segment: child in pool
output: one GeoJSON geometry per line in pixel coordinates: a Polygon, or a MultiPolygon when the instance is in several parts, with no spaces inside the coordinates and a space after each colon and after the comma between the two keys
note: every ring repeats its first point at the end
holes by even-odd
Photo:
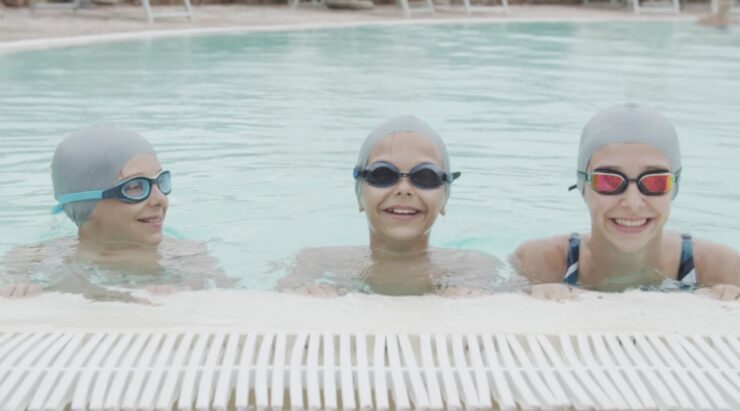
{"type": "Polygon", "coordinates": [[[370,238],[370,247],[328,247],[305,249],[298,253],[291,272],[282,282],[282,288],[320,295],[335,295],[339,289],[370,292],[391,295],[415,295],[432,293],[461,294],[477,294],[490,290],[495,284],[498,263],[494,258],[479,252],[429,248],[429,237],[433,224],[439,215],[445,215],[452,182],[461,175],[451,171],[446,147],[440,136],[425,123],[411,116],[393,118],[378,127],[365,139],[354,172],[356,194],[360,212],[364,212],[367,216],[370,238]],[[327,285],[315,281],[328,276],[333,284],[327,285]]]}
{"type": "Polygon", "coordinates": [[[682,168],[678,138],[671,123],[653,109],[635,104],[623,104],[601,111],[589,121],[582,133],[578,160],[576,188],[581,192],[591,214],[591,232],[587,234],[573,234],[529,241],[518,248],[511,259],[518,272],[536,284],[531,292],[536,297],[554,299],[570,298],[573,285],[601,291],[619,291],[634,287],[653,286],[676,282],[682,287],[707,286],[718,299],[733,300],[740,298],[740,258],[737,252],[728,247],[695,238],[690,235],[663,231],[670,214],[671,202],[677,196],[682,168]]]}
{"type": "Polygon", "coordinates": [[[0,287],[0,296],[19,297],[40,293],[42,287],[31,280],[39,272],[51,273],[45,289],[78,292],[97,298],[124,298],[125,294],[107,290],[99,285],[144,287],[156,292],[230,285],[231,281],[225,277],[202,243],[168,238],[163,235],[163,226],[169,205],[168,196],[172,189],[170,172],[163,169],[152,146],[137,133],[112,127],[92,127],[77,131],[66,138],[56,149],[51,166],[55,198],[59,201],[53,212],[64,212],[78,227],[78,238],[61,238],[38,245],[19,247],[8,253],[3,261],[8,270],[5,282],[11,283],[0,287]],[[93,284],[90,277],[96,277],[103,284],[93,284]]]}

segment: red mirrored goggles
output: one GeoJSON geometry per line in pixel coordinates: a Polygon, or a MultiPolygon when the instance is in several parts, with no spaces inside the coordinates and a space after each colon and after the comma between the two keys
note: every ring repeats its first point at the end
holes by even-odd
{"type": "Polygon", "coordinates": [[[666,171],[649,171],[642,174],[635,179],[630,179],[625,175],[620,172],[613,170],[604,170],[598,169],[588,173],[578,172],[583,175],[594,191],[601,194],[608,195],[615,195],[620,194],[626,191],[629,183],[634,182],[636,183],[640,192],[645,195],[654,196],[662,195],[671,192],[677,180],[676,174],[666,171]]]}

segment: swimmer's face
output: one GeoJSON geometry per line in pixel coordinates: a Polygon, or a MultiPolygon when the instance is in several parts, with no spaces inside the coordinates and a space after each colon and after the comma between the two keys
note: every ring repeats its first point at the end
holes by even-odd
{"type": "MultiPolygon", "coordinates": [[[[431,189],[422,189],[412,185],[408,177],[403,177],[392,187],[374,187],[363,181],[361,186],[360,207],[367,215],[371,237],[371,244],[393,249],[405,249],[417,247],[426,248],[430,231],[438,215],[443,214],[446,198],[444,186],[431,189]]],[[[443,164],[441,156],[434,144],[429,139],[414,133],[397,133],[385,137],[379,141],[370,154],[367,164],[383,161],[395,165],[402,173],[406,173],[421,163],[430,163],[442,168],[443,164]]]]}
{"type": "MultiPolygon", "coordinates": [[[[670,215],[671,201],[671,193],[655,196],[649,196],[640,192],[636,184],[631,182],[625,192],[615,195],[605,195],[595,192],[588,183],[585,188],[584,197],[590,210],[593,233],[598,233],[622,252],[634,253],[644,250],[650,242],[661,236],[663,227],[670,215]]],[[[588,171],[599,169],[611,169],[623,173],[630,179],[634,179],[644,172],[658,170],[671,170],[668,160],[658,149],[650,145],[644,144],[614,143],[604,147],[594,154],[589,164],[588,171]]]]}
{"type": "MultiPolygon", "coordinates": [[[[99,241],[125,243],[148,246],[156,246],[162,241],[162,229],[168,207],[168,198],[162,193],[157,185],[152,185],[150,197],[142,202],[132,204],[113,199],[107,199],[99,201],[87,222],[83,226],[92,237],[99,241]]],[[[156,177],[162,170],[160,163],[153,155],[143,154],[134,157],[126,163],[117,176],[117,182],[135,176],[156,177]]]]}

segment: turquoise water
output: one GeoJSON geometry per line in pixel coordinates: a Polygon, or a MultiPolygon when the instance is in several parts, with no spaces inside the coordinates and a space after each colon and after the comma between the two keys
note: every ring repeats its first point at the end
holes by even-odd
{"type": "Polygon", "coordinates": [[[653,105],[674,121],[683,145],[684,167],[682,190],[674,205],[669,227],[740,249],[740,221],[736,214],[740,200],[736,179],[740,178],[740,29],[714,30],[687,23],[513,23],[429,26],[373,27],[193,37],[126,42],[0,55],[0,254],[16,245],[76,233],[72,222],[48,214],[53,201],[48,167],[56,144],[72,130],[94,123],[119,124],[139,131],[157,146],[163,165],[172,170],[175,185],[167,223],[190,238],[205,241],[228,273],[250,288],[270,288],[276,279],[272,267],[307,246],[368,244],[365,217],[357,212],[350,172],[363,137],[378,123],[391,116],[412,112],[439,130],[449,145],[453,168],[463,172],[448,205],[448,214],[433,228],[433,246],[476,249],[504,258],[522,241],[534,237],[588,230],[588,214],[579,195],[566,189],[573,181],[579,131],[593,113],[615,103],[632,100],[653,105]]]}

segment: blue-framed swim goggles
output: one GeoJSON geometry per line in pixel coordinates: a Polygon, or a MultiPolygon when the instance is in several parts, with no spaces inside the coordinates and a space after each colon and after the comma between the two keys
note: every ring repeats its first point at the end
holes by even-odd
{"type": "Polygon", "coordinates": [[[423,163],[419,164],[413,168],[407,173],[403,173],[394,165],[383,161],[370,164],[364,169],[359,166],[355,167],[353,174],[355,179],[362,178],[370,185],[376,187],[384,188],[393,186],[399,181],[401,177],[408,177],[413,185],[421,189],[432,189],[437,188],[445,184],[450,184],[456,179],[460,177],[460,172],[449,173],[434,164],[428,163],[423,163]]]}
{"type": "Polygon", "coordinates": [[[128,203],[138,203],[146,200],[150,197],[152,190],[152,186],[155,184],[164,195],[168,195],[172,192],[171,175],[169,170],[164,170],[160,174],[153,178],[141,176],[132,177],[121,181],[111,188],[104,190],[80,192],[63,195],[58,198],[58,204],[52,208],[52,214],[57,214],[63,211],[63,206],[67,203],[90,200],[113,199],[128,203]]]}

